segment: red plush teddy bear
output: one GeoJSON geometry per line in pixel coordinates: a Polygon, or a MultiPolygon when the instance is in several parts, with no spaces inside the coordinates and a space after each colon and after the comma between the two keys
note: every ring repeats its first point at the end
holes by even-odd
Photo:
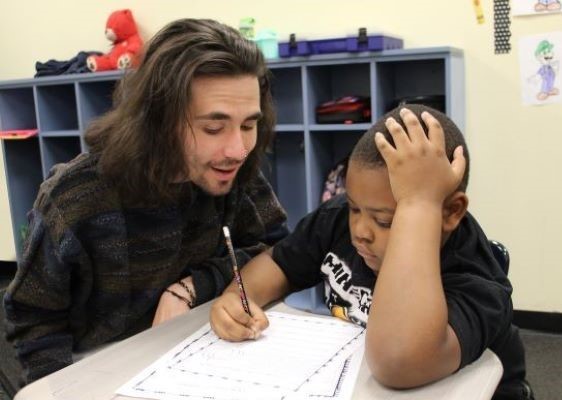
{"type": "Polygon", "coordinates": [[[129,9],[125,9],[112,12],[106,23],[105,36],[114,43],[113,47],[109,53],[99,56],[89,56],[87,59],[87,66],[92,71],[101,71],[119,69],[123,69],[137,65],[137,56],[143,44],[142,40],[138,33],[136,25],[132,13],[129,9]]]}

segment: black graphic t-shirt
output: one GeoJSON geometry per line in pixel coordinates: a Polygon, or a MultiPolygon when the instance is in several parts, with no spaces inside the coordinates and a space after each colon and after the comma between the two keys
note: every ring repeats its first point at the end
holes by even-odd
{"type": "MultiPolygon", "coordinates": [[[[485,235],[475,219],[468,212],[441,250],[441,265],[442,281],[448,307],[448,321],[458,337],[461,349],[461,368],[477,359],[487,347],[495,352],[503,363],[504,371],[502,382],[524,379],[525,373],[524,352],[517,328],[511,324],[513,311],[511,300],[512,287],[507,277],[495,259],[485,235]]],[[[345,195],[338,195],[301,220],[293,233],[277,244],[273,250],[273,260],[282,268],[294,291],[312,287],[324,281],[326,304],[334,316],[346,319],[360,325],[366,325],[370,308],[377,305],[371,305],[373,292],[376,288],[376,274],[368,267],[352,245],[348,224],[348,208],[345,195]]]]}
{"type": "MultiPolygon", "coordinates": [[[[321,270],[322,276],[325,282],[325,302],[328,307],[334,316],[347,320],[366,327],[368,315],[372,299],[372,288],[374,280],[374,273],[370,269],[361,267],[353,269],[352,264],[348,264],[345,259],[340,258],[336,253],[328,252],[321,265],[321,270]]],[[[360,259],[360,256],[355,255],[353,259],[360,259]]]]}

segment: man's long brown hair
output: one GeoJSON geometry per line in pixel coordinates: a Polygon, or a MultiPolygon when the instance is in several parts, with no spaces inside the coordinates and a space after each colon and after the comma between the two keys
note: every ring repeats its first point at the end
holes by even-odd
{"type": "Polygon", "coordinates": [[[99,165],[101,174],[115,184],[126,201],[134,203],[161,203],[174,197],[173,181],[182,176],[189,176],[184,151],[185,136],[189,130],[188,109],[191,93],[190,87],[194,78],[205,76],[237,76],[248,75],[257,77],[260,89],[260,105],[263,116],[258,122],[257,144],[239,172],[237,179],[241,185],[257,173],[266,148],[272,139],[275,120],[271,95],[269,73],[262,54],[254,43],[243,38],[235,29],[212,20],[182,19],[171,23],[158,32],[149,42],[138,70],[126,74],[115,91],[113,108],[90,125],[86,132],[85,139],[92,153],[99,155],[99,165]]]}

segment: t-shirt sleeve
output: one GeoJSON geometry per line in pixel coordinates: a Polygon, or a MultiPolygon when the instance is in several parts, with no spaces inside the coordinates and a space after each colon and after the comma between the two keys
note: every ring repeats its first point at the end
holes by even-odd
{"type": "Polygon", "coordinates": [[[488,280],[480,276],[467,274],[460,274],[451,273],[443,276],[443,282],[448,309],[448,315],[449,323],[457,335],[461,349],[461,368],[477,359],[511,323],[512,317],[512,306],[509,288],[497,282],[488,280]]]}
{"type": "Polygon", "coordinates": [[[338,231],[344,209],[339,206],[333,206],[342,200],[335,198],[322,205],[315,211],[304,217],[298,224],[293,232],[283,240],[274,246],[272,257],[283,271],[294,290],[300,290],[314,286],[321,281],[320,266],[338,231]]]}

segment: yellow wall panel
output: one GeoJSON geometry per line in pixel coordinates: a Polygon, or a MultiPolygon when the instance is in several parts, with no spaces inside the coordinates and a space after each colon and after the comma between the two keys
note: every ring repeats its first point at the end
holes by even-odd
{"type": "MultiPolygon", "coordinates": [[[[514,304],[517,309],[541,311],[562,311],[561,269],[562,250],[559,241],[562,236],[562,182],[558,175],[560,151],[562,147],[562,103],[533,107],[523,106],[521,100],[517,46],[518,40],[525,35],[562,30],[562,14],[512,19],[511,54],[494,55],[493,0],[482,1],[485,23],[477,24],[472,0],[393,1],[341,0],[274,1],[194,0],[151,0],[87,2],[66,0],[46,1],[0,1],[0,53],[3,61],[0,65],[0,80],[33,77],[35,62],[53,58],[63,60],[71,58],[80,50],[109,50],[109,45],[103,34],[106,19],[112,10],[128,7],[132,9],[143,34],[147,38],[169,21],[184,17],[205,17],[217,19],[235,26],[242,17],[253,16],[257,21],[257,29],[266,27],[275,29],[283,39],[293,32],[300,38],[336,37],[356,32],[358,27],[366,27],[370,33],[383,32],[403,37],[405,47],[452,46],[464,49],[466,74],[466,133],[472,158],[472,172],[469,186],[470,208],[490,237],[502,241],[509,249],[511,256],[510,276],[514,287],[514,304]]],[[[0,220],[5,224],[7,207],[3,195],[0,204],[0,220]]],[[[562,58],[562,49],[554,49],[558,59],[562,58]]]]}

